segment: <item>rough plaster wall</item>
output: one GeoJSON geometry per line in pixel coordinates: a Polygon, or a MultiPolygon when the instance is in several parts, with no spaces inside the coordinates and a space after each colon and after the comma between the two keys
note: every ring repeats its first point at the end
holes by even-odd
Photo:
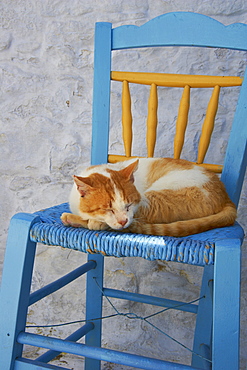
{"type": "MultiPolygon", "coordinates": [[[[10,217],[17,212],[24,211],[32,212],[39,209],[66,201],[71,185],[71,175],[90,162],[91,109],[92,95],[94,22],[99,21],[110,21],[115,26],[126,24],[140,25],[154,17],[170,11],[193,11],[214,17],[225,24],[236,22],[247,22],[247,3],[243,0],[184,1],[178,0],[136,0],[132,1],[110,0],[106,1],[64,0],[21,0],[9,1],[5,0],[1,6],[0,60],[1,74],[1,124],[0,128],[1,156],[0,174],[1,178],[0,209],[1,226],[0,235],[1,239],[0,262],[2,266],[7,229],[10,217]]],[[[187,266],[138,260],[109,258],[106,262],[106,283],[111,287],[169,296],[187,301],[197,298],[199,293],[200,270],[187,266]]],[[[141,321],[114,318],[104,322],[109,331],[104,336],[103,342],[111,348],[172,360],[190,360],[190,353],[141,321]]],[[[242,54],[236,60],[232,58],[233,53],[222,51],[198,51],[193,58],[185,51],[181,54],[171,49],[160,58],[159,50],[138,53],[126,52],[124,57],[116,53],[113,64],[127,69],[126,63],[133,63],[137,68],[145,57],[144,70],[157,71],[163,70],[181,72],[181,59],[186,58],[189,73],[198,67],[203,73],[208,70],[209,62],[213,62],[215,72],[222,72],[224,65],[231,68],[231,73],[241,74],[247,56],[242,54]]],[[[85,310],[84,297],[84,280],[80,279],[73,285],[45,299],[30,309],[29,324],[51,324],[83,319],[85,310]]],[[[34,276],[33,289],[38,288],[85,262],[86,255],[64,249],[39,246],[34,276]]],[[[183,319],[179,311],[156,317],[153,322],[187,346],[191,347],[194,318],[188,313],[183,319]]],[[[157,155],[167,155],[170,148],[171,125],[174,121],[177,96],[173,96],[167,107],[167,95],[162,90],[159,105],[160,128],[157,155]],[[163,147],[161,134],[165,132],[169,140],[167,145],[163,147]]],[[[221,161],[226,145],[228,124],[224,117],[229,107],[226,93],[222,98],[217,119],[218,125],[213,140],[219,151],[213,154],[210,159],[221,161]]],[[[243,258],[242,291],[241,352],[241,368],[244,369],[247,356],[245,351],[247,326],[246,317],[247,304],[246,279],[246,253],[244,249],[243,258]]],[[[189,157],[198,138],[197,124],[202,121],[203,113],[198,109],[191,113],[192,126],[186,139],[187,146],[183,156],[189,157]]],[[[143,131],[141,127],[146,108],[143,101],[148,92],[138,90],[133,102],[138,134],[143,131]]],[[[141,316],[153,312],[150,307],[142,307],[138,304],[118,301],[117,308],[124,312],[134,312],[141,316]]],[[[67,355],[52,362],[76,370],[81,368],[83,361],[67,355]]],[[[119,87],[113,86],[112,126],[118,127],[120,121],[119,106],[115,102],[119,95],[119,87]]],[[[36,333],[44,332],[64,337],[70,334],[71,327],[53,327],[46,329],[32,329],[36,333]]],[[[246,227],[246,189],[245,185],[239,212],[239,221],[246,227]]],[[[111,150],[116,153],[122,150],[117,127],[111,137],[111,150]]],[[[135,145],[140,154],[144,154],[144,137],[138,135],[135,145]]],[[[124,369],[120,365],[103,364],[103,369],[124,369]]],[[[208,98],[201,98],[197,106],[205,108],[208,98]]],[[[113,312],[106,301],[103,309],[106,315],[113,312]]],[[[33,356],[42,351],[29,348],[25,349],[33,356]]],[[[234,100],[235,94],[229,99],[234,100]]]]}

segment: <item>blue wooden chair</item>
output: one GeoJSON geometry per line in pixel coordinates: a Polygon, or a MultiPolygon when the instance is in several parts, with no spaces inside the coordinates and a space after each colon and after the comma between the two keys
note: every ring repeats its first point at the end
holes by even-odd
{"type": "MultiPolygon", "coordinates": [[[[244,234],[242,229],[238,223],[231,227],[213,230],[184,238],[146,236],[105,231],[98,232],[64,227],[60,220],[61,213],[68,210],[68,204],[63,204],[32,214],[17,214],[12,219],[10,225],[3,272],[0,301],[0,361],[2,370],[61,369],[47,363],[62,351],[85,357],[85,369],[90,370],[100,369],[100,360],[122,364],[141,369],[187,369],[191,368],[235,370],[239,369],[239,338],[240,262],[241,246],[244,234]],[[165,299],[106,288],[103,283],[104,260],[105,256],[126,257],[141,257],[151,260],[163,260],[195,265],[204,268],[201,290],[201,298],[198,305],[188,304],[183,306],[183,310],[197,314],[191,367],[103,348],[101,348],[101,320],[93,321],[102,316],[102,296],[113,297],[169,307],[175,302],[165,299]],[[87,272],[87,283],[86,324],[65,340],[32,334],[25,330],[28,306],[59,289],[87,272]],[[71,273],[31,294],[30,290],[36,242],[52,245],[58,245],[88,253],[88,262],[71,273]],[[22,357],[23,344],[47,348],[47,352],[35,360],[22,357]],[[85,335],[85,345],[75,342],[85,335]]],[[[223,168],[221,177],[232,200],[238,204],[246,166],[247,112],[247,80],[243,77],[200,77],[148,74],[144,75],[118,72],[111,72],[111,51],[129,48],[179,46],[221,48],[247,51],[247,25],[237,24],[226,26],[208,17],[197,14],[180,12],[161,15],[140,27],[132,26],[123,26],[112,29],[111,23],[97,23],[95,37],[92,155],[92,163],[97,164],[122,159],[108,154],[110,88],[111,78],[123,82],[123,126],[126,156],[131,157],[132,127],[128,84],[134,82],[150,84],[151,88],[148,119],[148,155],[153,156],[156,124],[157,86],[180,86],[184,91],[177,126],[174,156],[179,158],[186,125],[190,89],[194,87],[213,87],[213,93],[208,109],[199,146],[198,163],[202,164],[207,149],[215,115],[220,87],[234,85],[241,86],[240,93],[223,166],[207,165],[218,173],[223,168]]]]}

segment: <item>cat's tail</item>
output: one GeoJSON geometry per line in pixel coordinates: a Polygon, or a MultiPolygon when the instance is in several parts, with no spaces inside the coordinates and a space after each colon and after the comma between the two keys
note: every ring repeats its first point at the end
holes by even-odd
{"type": "Polygon", "coordinates": [[[224,227],[233,225],[235,220],[237,216],[237,212],[234,204],[229,202],[225,206],[219,213],[195,219],[188,220],[182,221],[178,221],[166,224],[149,224],[134,220],[132,224],[128,228],[122,231],[134,232],[133,233],[154,235],[179,237],[186,236],[203,232],[210,230],[210,229],[224,227]]]}

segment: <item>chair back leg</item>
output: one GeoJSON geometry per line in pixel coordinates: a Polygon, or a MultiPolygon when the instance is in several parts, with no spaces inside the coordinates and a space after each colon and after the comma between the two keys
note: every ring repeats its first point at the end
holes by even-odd
{"type": "Polygon", "coordinates": [[[209,265],[204,267],[204,271],[202,281],[200,297],[202,297],[199,302],[197,315],[196,326],[194,336],[194,341],[192,361],[192,366],[197,368],[206,369],[212,369],[212,319],[213,297],[213,277],[214,269],[213,265],[209,265]]]}

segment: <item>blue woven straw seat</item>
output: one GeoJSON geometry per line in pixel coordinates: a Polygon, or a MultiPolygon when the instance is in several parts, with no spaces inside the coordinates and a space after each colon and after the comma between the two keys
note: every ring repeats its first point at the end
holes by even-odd
{"type": "Polygon", "coordinates": [[[63,212],[69,212],[69,205],[65,203],[34,213],[40,217],[40,222],[35,223],[32,227],[31,232],[31,240],[48,245],[58,245],[63,247],[81,251],[87,253],[99,253],[105,256],[126,257],[141,257],[150,260],[158,260],[173,261],[197,265],[209,265],[214,263],[214,250],[216,241],[226,237],[243,239],[244,234],[241,226],[237,223],[232,227],[216,229],[203,233],[181,238],[135,234],[130,233],[126,234],[112,231],[93,231],[83,228],[63,227],[60,217],[63,212]]]}

